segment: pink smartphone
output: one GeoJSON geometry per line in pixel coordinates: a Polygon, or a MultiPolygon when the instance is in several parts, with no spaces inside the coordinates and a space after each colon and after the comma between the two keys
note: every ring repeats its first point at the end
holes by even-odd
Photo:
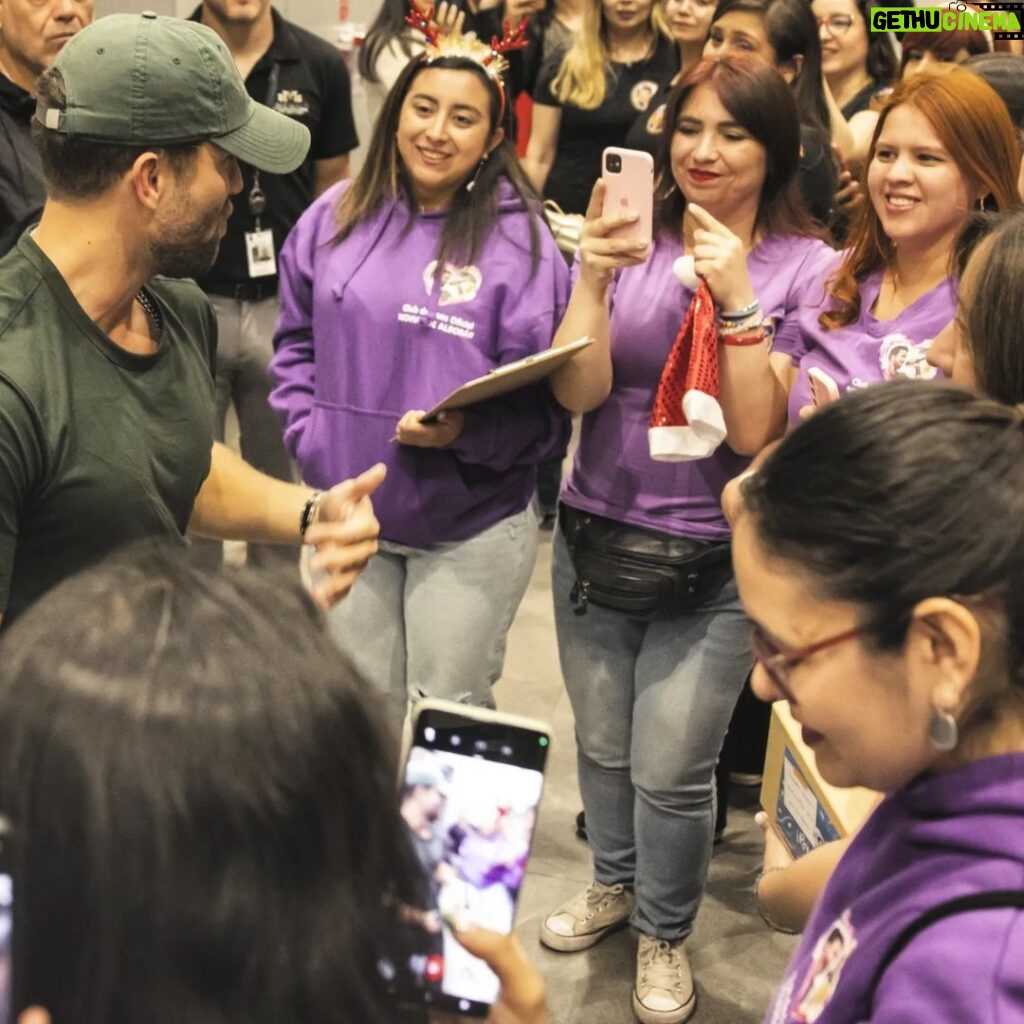
{"type": "Polygon", "coordinates": [[[605,193],[602,214],[606,216],[619,213],[635,212],[640,216],[637,221],[614,230],[611,235],[618,238],[651,239],[653,226],[653,158],[646,152],[614,147],[604,149],[602,157],[602,178],[605,184],[605,193]]]}
{"type": "Polygon", "coordinates": [[[812,398],[816,408],[820,408],[840,398],[840,393],[837,383],[830,375],[816,367],[810,367],[808,371],[808,377],[812,398]]]}

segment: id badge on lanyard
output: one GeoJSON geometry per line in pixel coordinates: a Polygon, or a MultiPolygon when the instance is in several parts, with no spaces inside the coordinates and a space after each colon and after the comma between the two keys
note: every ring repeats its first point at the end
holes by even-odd
{"type": "MultiPolygon", "coordinates": [[[[261,219],[267,208],[267,198],[261,187],[260,180],[260,172],[253,168],[253,184],[247,198],[248,207],[253,220],[253,229],[246,232],[244,236],[249,276],[255,278],[277,275],[276,255],[273,234],[270,229],[263,229],[261,219]]],[[[274,62],[270,72],[267,96],[265,105],[273,109],[278,89],[280,71],[278,62],[274,62]]]]}

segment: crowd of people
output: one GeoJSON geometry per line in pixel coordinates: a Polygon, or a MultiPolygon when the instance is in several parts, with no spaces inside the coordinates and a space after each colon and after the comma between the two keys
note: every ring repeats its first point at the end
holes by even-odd
{"type": "Polygon", "coordinates": [[[15,914],[0,921],[11,1018],[29,1024],[397,1021],[411,922],[467,974],[483,958],[495,1023],[545,1022],[544,986],[517,941],[423,907],[483,904],[510,930],[536,805],[482,771],[448,801],[459,760],[417,749],[398,788],[397,743],[410,704],[423,695],[489,707],[544,526],[554,526],[551,592],[561,674],[571,703],[593,881],[542,920],[543,945],[576,954],[627,924],[639,934],[630,1009],[641,1024],[681,1024],[698,1010],[687,947],[703,897],[716,827],[715,770],[740,692],[787,702],[826,782],[876,789],[880,803],[854,836],[783,863],[771,836],[757,898],[765,918],[804,934],[764,1018],[769,1024],[1024,1021],[1024,597],[1018,589],[1024,554],[1024,57],[982,32],[874,33],[862,0],[483,0],[434,8],[384,0],[358,62],[373,99],[372,136],[358,170],[350,72],[338,53],[260,0],[203,0],[190,18],[93,13],[91,0],[1,0],[0,22],[0,867],[14,879],[15,914]],[[591,341],[544,380],[461,409],[429,413],[459,383],[587,336],[591,341]],[[614,145],[647,151],[654,163],[650,232],[633,207],[608,208],[601,153],[614,145]],[[249,568],[222,566],[223,539],[247,541],[249,568]],[[570,470],[552,499],[574,416],[580,424],[570,470]],[[228,406],[238,411],[241,455],[223,443],[228,406]],[[298,546],[312,546],[306,586],[298,575],[298,546]]]}

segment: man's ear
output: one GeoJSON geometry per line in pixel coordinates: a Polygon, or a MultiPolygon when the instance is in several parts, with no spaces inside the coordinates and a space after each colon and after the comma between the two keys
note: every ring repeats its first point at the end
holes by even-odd
{"type": "Polygon", "coordinates": [[[149,209],[155,209],[161,197],[171,184],[172,174],[166,163],[156,151],[146,151],[139,155],[129,171],[129,178],[135,195],[139,202],[149,209]]]}
{"type": "Polygon", "coordinates": [[[978,673],[982,654],[982,631],[979,621],[971,610],[952,598],[936,597],[921,601],[913,610],[907,652],[933,680],[932,703],[938,709],[951,712],[964,703],[971,685],[978,673]]]}

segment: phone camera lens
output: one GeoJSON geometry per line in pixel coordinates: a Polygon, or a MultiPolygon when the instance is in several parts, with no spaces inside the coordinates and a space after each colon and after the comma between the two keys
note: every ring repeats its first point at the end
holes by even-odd
{"type": "Polygon", "coordinates": [[[606,167],[609,172],[614,173],[620,172],[622,165],[620,156],[611,153],[606,160],[606,167]]]}

